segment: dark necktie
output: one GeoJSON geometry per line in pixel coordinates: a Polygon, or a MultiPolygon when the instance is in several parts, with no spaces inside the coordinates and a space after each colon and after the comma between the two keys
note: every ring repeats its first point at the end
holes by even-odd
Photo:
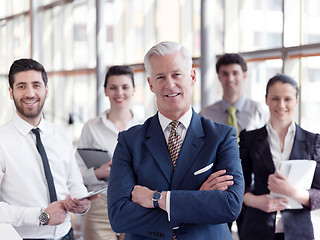
{"type": "Polygon", "coordinates": [[[52,174],[50,168],[47,156],[43,145],[40,136],[40,132],[39,128],[36,128],[31,130],[36,136],[36,145],[37,149],[40,154],[43,164],[45,174],[49,190],[50,198],[51,202],[57,201],[57,197],[55,188],[52,174]]]}

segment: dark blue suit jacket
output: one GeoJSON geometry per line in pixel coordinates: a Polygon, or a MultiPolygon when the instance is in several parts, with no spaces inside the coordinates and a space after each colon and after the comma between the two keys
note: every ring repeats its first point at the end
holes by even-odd
{"type": "Polygon", "coordinates": [[[138,240],[149,239],[172,239],[173,227],[180,227],[176,232],[178,239],[189,240],[204,240],[211,239],[232,240],[231,235],[226,223],[234,221],[240,212],[243,199],[244,184],[237,142],[234,129],[226,125],[214,123],[210,120],[201,117],[193,111],[192,119],[182,146],[175,171],[173,169],[166,142],[157,114],[149,119],[142,125],[133,127],[127,131],[120,133],[118,137],[118,144],[114,153],[108,191],[108,210],[110,223],[115,232],[126,232],[126,239],[134,239],[138,240]],[[167,212],[160,209],[150,209],[142,207],[131,201],[130,195],[133,188],[137,184],[156,190],[171,191],[170,209],[172,218],[169,222],[167,212]],[[218,190],[206,191],[199,191],[201,184],[214,172],[225,168],[228,174],[234,175],[234,185],[225,191],[218,190]],[[213,167],[202,173],[195,176],[195,172],[213,163],[213,167]]]}
{"type": "MultiPolygon", "coordinates": [[[[243,171],[245,180],[246,190],[251,192],[256,195],[270,194],[270,192],[267,187],[268,176],[274,173],[275,169],[268,141],[268,135],[265,125],[263,128],[251,131],[242,131],[240,135],[240,156],[242,160],[243,171]],[[254,174],[254,182],[251,175],[254,174]]],[[[244,240],[273,240],[275,231],[275,222],[276,212],[271,213],[267,213],[255,208],[245,207],[240,237],[244,240]]],[[[311,188],[320,189],[320,136],[309,132],[296,125],[296,132],[294,142],[289,160],[298,159],[302,159],[317,160],[317,165],[316,170],[311,188]]],[[[310,215],[310,209],[304,209],[288,210],[282,211],[283,225],[286,240],[311,240],[314,238],[313,233],[313,228],[310,215]]]]}

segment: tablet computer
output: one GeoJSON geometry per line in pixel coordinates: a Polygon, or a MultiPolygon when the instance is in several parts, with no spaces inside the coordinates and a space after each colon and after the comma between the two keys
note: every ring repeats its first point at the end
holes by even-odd
{"type": "Polygon", "coordinates": [[[94,191],[89,192],[87,196],[86,194],[86,196],[79,199],[80,200],[86,199],[98,194],[103,192],[107,190],[108,188],[109,187],[104,187],[104,188],[94,191]]]}
{"type": "Polygon", "coordinates": [[[83,160],[87,168],[98,168],[103,164],[109,161],[111,161],[111,158],[108,152],[108,151],[98,149],[86,148],[78,148],[77,150],[79,154],[83,160]]]}

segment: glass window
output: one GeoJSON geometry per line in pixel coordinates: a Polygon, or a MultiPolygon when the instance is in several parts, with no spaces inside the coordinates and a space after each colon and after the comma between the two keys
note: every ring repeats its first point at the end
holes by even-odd
{"type": "Polygon", "coordinates": [[[310,0],[306,1],[303,1],[304,6],[303,9],[303,42],[304,44],[308,44],[319,43],[320,41],[320,27],[319,29],[320,17],[319,13],[320,5],[320,1],[318,0],[310,0]]]}
{"type": "Polygon", "coordinates": [[[265,103],[266,84],[270,78],[278,73],[280,73],[282,68],[282,60],[278,59],[273,60],[257,61],[251,62],[253,61],[248,61],[248,74],[247,79],[244,86],[244,94],[249,97],[261,103],[265,103]]]}
{"type": "Polygon", "coordinates": [[[301,109],[301,126],[306,129],[312,132],[320,132],[320,126],[319,122],[320,116],[320,107],[319,109],[320,101],[319,95],[320,83],[320,69],[319,67],[320,57],[307,57],[301,59],[302,67],[301,92],[301,97],[300,101],[301,109]]]}
{"type": "MultiPolygon", "coordinates": [[[[270,48],[277,48],[282,46],[283,17],[282,6],[282,1],[272,1],[277,3],[275,6],[268,4],[269,0],[242,0],[239,6],[240,10],[240,14],[239,19],[235,19],[232,26],[229,27],[239,28],[239,33],[240,51],[249,51],[265,49],[270,48]]],[[[234,29],[234,34],[230,34],[229,38],[234,40],[237,35],[237,31],[234,29]]]]}
{"type": "Polygon", "coordinates": [[[88,33],[87,28],[87,24],[88,18],[84,18],[83,16],[89,16],[88,8],[87,4],[77,4],[79,5],[74,5],[73,12],[73,30],[74,34],[73,45],[73,53],[74,67],[77,68],[84,68],[88,66],[89,49],[88,48],[88,39],[87,37],[88,33]]]}

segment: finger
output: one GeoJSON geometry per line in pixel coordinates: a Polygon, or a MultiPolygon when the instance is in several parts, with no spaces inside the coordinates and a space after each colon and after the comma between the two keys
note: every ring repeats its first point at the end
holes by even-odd
{"type": "Polygon", "coordinates": [[[101,194],[97,194],[87,199],[91,201],[101,196],[99,195],[101,194]]]}
{"type": "Polygon", "coordinates": [[[276,170],[277,179],[278,178],[285,180],[286,178],[280,171],[276,170]]]}
{"type": "Polygon", "coordinates": [[[225,186],[218,189],[219,190],[224,191],[228,189],[228,186],[225,186]]]}
{"type": "Polygon", "coordinates": [[[268,182],[270,182],[276,179],[276,176],[274,174],[270,174],[268,177],[268,182]]]}
{"type": "Polygon", "coordinates": [[[222,181],[224,182],[217,183],[209,186],[209,189],[212,190],[218,190],[218,189],[220,190],[227,188],[235,183],[232,181],[222,181]]]}
{"type": "Polygon", "coordinates": [[[226,170],[220,170],[218,171],[213,173],[209,176],[208,180],[211,181],[216,178],[226,173],[226,170]]]}
{"type": "Polygon", "coordinates": [[[228,182],[232,180],[233,178],[233,176],[231,175],[223,175],[225,176],[218,177],[213,180],[212,183],[215,184],[226,182],[228,182]]]}
{"type": "Polygon", "coordinates": [[[227,175],[221,176],[227,172],[225,170],[221,170],[221,171],[216,172],[210,175],[208,179],[207,180],[208,183],[215,183],[223,181],[234,178],[230,175],[227,175]]]}

